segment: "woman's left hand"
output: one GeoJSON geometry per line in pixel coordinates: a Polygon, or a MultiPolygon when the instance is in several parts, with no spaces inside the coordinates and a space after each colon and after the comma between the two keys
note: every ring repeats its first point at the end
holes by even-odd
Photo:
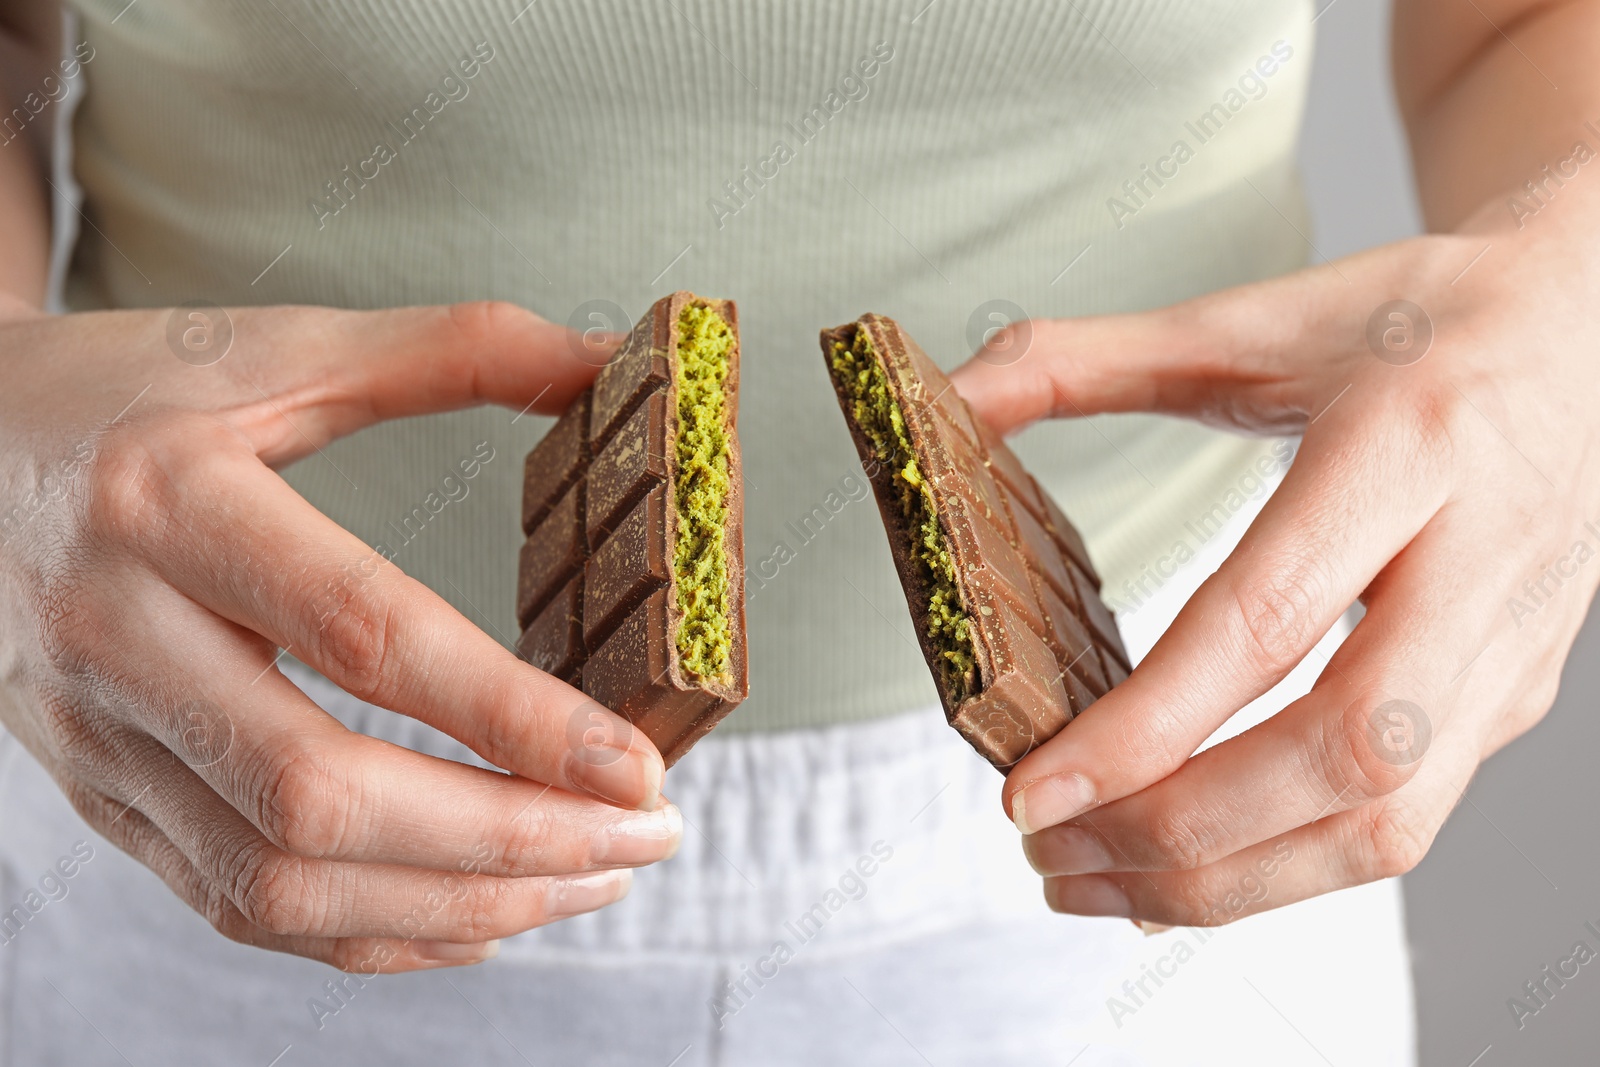
{"type": "Polygon", "coordinates": [[[1011,770],[1003,795],[1054,910],[1189,925],[1211,924],[1413,869],[1483,760],[1543,717],[1600,577],[1600,362],[1596,302],[1600,190],[1565,188],[1560,211],[1513,220],[1500,197],[1452,234],[1415,238],[1270,281],[1227,290],[1151,313],[1025,323],[991,339],[990,347],[1030,345],[1017,362],[972,360],[954,377],[963,396],[1002,433],[1046,417],[1121,411],[1165,411],[1244,431],[1305,434],[1294,466],[1226,563],[1202,585],[1130,678],[1011,770]],[[1357,598],[1367,613],[1306,695],[1250,731],[1196,754],[1198,746],[1240,708],[1284,678],[1357,598]]]}

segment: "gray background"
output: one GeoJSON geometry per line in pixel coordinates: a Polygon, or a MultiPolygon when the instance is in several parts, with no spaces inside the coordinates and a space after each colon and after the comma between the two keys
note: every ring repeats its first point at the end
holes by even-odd
{"type": "MultiPolygon", "coordinates": [[[[1544,968],[1567,956],[1580,938],[1600,952],[1600,940],[1582,929],[1587,919],[1600,928],[1600,859],[1582,831],[1600,805],[1600,785],[1591,758],[1600,748],[1600,726],[1591,711],[1600,690],[1600,624],[1592,614],[1568,661],[1560,697],[1544,723],[1484,765],[1422,865],[1405,879],[1408,920],[1417,976],[1422,1067],[1592,1064],[1600,1061],[1592,1040],[1600,1029],[1600,961],[1585,967],[1519,1030],[1506,1003],[1544,968]]],[[[1388,2],[1378,0],[1319,0],[1317,57],[1301,155],[1314,215],[1316,250],[1332,257],[1418,232],[1419,220],[1388,74],[1388,2]]]]}

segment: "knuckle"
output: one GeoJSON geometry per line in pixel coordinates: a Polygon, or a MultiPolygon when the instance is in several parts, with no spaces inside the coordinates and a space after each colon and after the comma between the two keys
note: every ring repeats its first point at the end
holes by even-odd
{"type": "Polygon", "coordinates": [[[323,757],[306,746],[300,746],[273,768],[262,794],[262,809],[258,822],[270,841],[296,856],[318,858],[339,854],[346,846],[352,805],[346,785],[323,757]]]}
{"type": "Polygon", "coordinates": [[[235,465],[242,456],[254,454],[238,432],[214,416],[188,412],[160,416],[107,431],[96,444],[87,475],[87,514],[90,528],[109,543],[151,544],[168,528],[181,503],[207,487],[223,485],[235,477],[235,465]]]}
{"type": "Polygon", "coordinates": [[[1172,880],[1165,888],[1167,919],[1176,924],[1198,927],[1213,927],[1225,925],[1242,916],[1244,909],[1231,906],[1236,902],[1229,899],[1229,889],[1219,889],[1209,878],[1190,876],[1172,880]]]}
{"type": "Polygon", "coordinates": [[[1419,447],[1415,454],[1433,459],[1458,457],[1476,439],[1482,435],[1482,418],[1469,402],[1465,394],[1456,388],[1427,390],[1412,398],[1408,418],[1413,427],[1419,447]]]}
{"type": "Polygon", "coordinates": [[[484,712],[474,728],[480,739],[473,745],[485,759],[501,767],[517,764],[554,767],[572,743],[566,736],[566,723],[530,692],[525,679],[514,673],[496,671],[483,678],[481,696],[484,712]]]}
{"type": "MultiPolygon", "coordinates": [[[[488,941],[516,931],[510,930],[509,917],[527,912],[526,895],[536,888],[536,884],[523,879],[459,876],[460,910],[456,930],[463,939],[473,941],[488,941]]],[[[529,927],[546,922],[541,907],[539,917],[524,921],[522,925],[529,927]]]]}
{"type": "Polygon", "coordinates": [[[1510,717],[1520,733],[1532,728],[1544,719],[1553,706],[1559,694],[1561,681],[1560,670],[1558,666],[1541,674],[1519,701],[1514,704],[1510,717]]]}
{"type": "Polygon", "coordinates": [[[551,914],[550,879],[512,879],[481,876],[467,879],[467,889],[474,893],[474,921],[477,925],[471,928],[476,940],[487,940],[507,936],[556,921],[560,916],[551,914]]]}
{"type": "Polygon", "coordinates": [[[195,910],[221,935],[233,941],[244,944],[251,944],[253,940],[250,927],[246,919],[221,886],[206,880],[196,887],[191,903],[195,910]]]}
{"type": "Polygon", "coordinates": [[[510,301],[489,299],[458,303],[448,306],[449,323],[467,346],[490,344],[503,339],[528,325],[534,318],[532,313],[510,301]]]}
{"type": "Polygon", "coordinates": [[[327,953],[326,962],[341,971],[370,978],[380,973],[389,973],[406,968],[396,965],[400,954],[393,942],[382,940],[374,941],[366,939],[341,938],[334,942],[327,953]]]}
{"type": "Polygon", "coordinates": [[[100,606],[85,585],[71,578],[60,576],[49,580],[37,596],[36,623],[41,653],[46,663],[63,678],[81,678],[91,675],[96,654],[104,645],[104,628],[99,625],[100,606]]]}
{"type": "Polygon", "coordinates": [[[325,961],[331,966],[347,974],[373,975],[380,972],[382,965],[375,966],[378,954],[369,943],[364,943],[350,939],[339,939],[329,947],[325,961]]]}
{"type": "Polygon", "coordinates": [[[38,679],[51,678],[83,692],[97,692],[119,681],[129,681],[126,659],[112,654],[119,639],[126,634],[129,614],[137,610],[140,594],[131,589],[118,589],[114,578],[86,562],[81,545],[60,547],[58,557],[37,573],[26,592],[37,654],[45,669],[38,679]]]}
{"type": "Polygon", "coordinates": [[[1421,862],[1430,847],[1433,834],[1408,805],[1390,802],[1375,805],[1361,823],[1362,845],[1367,859],[1366,870],[1373,879],[1396,877],[1410,872],[1421,862]]]}
{"type": "Polygon", "coordinates": [[[1493,751],[1528,732],[1540,724],[1552,708],[1556,694],[1552,691],[1548,693],[1531,691],[1513,701],[1504,711],[1488,732],[1487,741],[1488,751],[1493,751]]]}
{"type": "Polygon", "coordinates": [[[1181,811],[1163,808],[1151,813],[1148,832],[1149,840],[1164,869],[1179,870],[1191,870],[1202,866],[1208,859],[1209,845],[1191,819],[1181,811]]]}
{"type": "Polygon", "coordinates": [[[56,760],[73,774],[93,775],[107,764],[108,748],[101,726],[92,710],[73,695],[53,690],[45,690],[39,698],[45,735],[53,749],[56,760]]]}
{"type": "Polygon", "coordinates": [[[440,882],[426,891],[405,914],[398,917],[394,924],[396,935],[408,938],[441,936],[464,941],[481,941],[494,939],[505,932],[502,918],[521,880],[492,878],[479,878],[453,874],[444,876],[440,882]]]}
{"type": "Polygon", "coordinates": [[[1378,799],[1392,795],[1412,780],[1421,764],[1420,758],[1408,761],[1394,759],[1387,755],[1375,734],[1368,702],[1357,700],[1347,708],[1325,750],[1331,754],[1327,759],[1326,784],[1338,797],[1355,802],[1378,799]]]}
{"type": "Polygon", "coordinates": [[[515,823],[506,830],[497,852],[501,869],[512,874],[528,874],[543,869],[556,828],[550,815],[536,803],[518,817],[515,823]]]}
{"type": "Polygon", "coordinates": [[[318,908],[309,886],[305,861],[268,846],[247,848],[239,858],[238,868],[234,875],[230,897],[246,919],[259,928],[281,936],[303,935],[315,930],[318,908]]]}
{"type": "Polygon", "coordinates": [[[1265,576],[1236,583],[1233,592],[1241,626],[1263,674],[1279,678],[1291,671],[1321,634],[1315,633],[1320,592],[1326,586],[1317,564],[1304,556],[1296,556],[1271,569],[1265,576]]]}
{"type": "Polygon", "coordinates": [[[116,832],[118,828],[113,824],[110,816],[108,798],[98,790],[76,778],[66,777],[58,780],[56,784],[72,808],[87,824],[109,840],[120,844],[123,835],[116,832]]]}
{"type": "Polygon", "coordinates": [[[106,434],[88,474],[88,523],[111,541],[121,541],[142,531],[149,524],[160,478],[160,471],[149,449],[132,434],[106,434]]]}
{"type": "Polygon", "coordinates": [[[159,505],[164,493],[166,479],[159,462],[146,441],[131,431],[109,432],[97,449],[96,457],[89,466],[87,481],[87,517],[92,528],[110,542],[142,542],[159,531],[164,514],[159,505]]]}
{"type": "Polygon", "coordinates": [[[492,940],[505,933],[505,923],[502,917],[507,910],[509,889],[497,887],[483,879],[484,884],[471,891],[455,925],[457,933],[464,941],[477,942],[492,940]]]}
{"type": "Polygon", "coordinates": [[[316,623],[319,631],[315,639],[322,649],[328,667],[334,674],[333,680],[348,692],[370,703],[384,704],[391,695],[394,682],[390,658],[394,634],[395,610],[385,597],[371,589],[369,583],[346,581],[332,584],[321,602],[316,623]]]}

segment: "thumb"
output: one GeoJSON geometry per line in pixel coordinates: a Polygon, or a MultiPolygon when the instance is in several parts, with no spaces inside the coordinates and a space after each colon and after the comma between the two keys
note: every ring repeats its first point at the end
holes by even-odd
{"type": "Polygon", "coordinates": [[[1312,271],[1231,289],[1149,312],[1064,319],[1023,319],[992,333],[973,357],[950,375],[957,389],[979,415],[1003,435],[1043,418],[1138,411],[1180,415],[1235,429],[1272,433],[1300,426],[1329,369],[1328,353],[1360,344],[1362,315],[1345,312],[1347,294],[1328,289],[1321,271],[1312,271]]]}
{"type": "Polygon", "coordinates": [[[347,311],[309,307],[243,308],[229,312],[235,323],[233,375],[243,379],[242,404],[232,416],[269,466],[290,461],[308,451],[377,422],[491,403],[530,413],[560,413],[612,357],[623,335],[571,330],[508,302],[483,301],[451,305],[371,311],[347,311]]]}

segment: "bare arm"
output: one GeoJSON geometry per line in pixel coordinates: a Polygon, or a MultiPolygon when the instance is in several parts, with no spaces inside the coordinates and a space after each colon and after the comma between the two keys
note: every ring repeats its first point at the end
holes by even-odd
{"type": "MultiPolygon", "coordinates": [[[[6,252],[0,259],[0,293],[37,309],[44,299],[49,259],[50,218],[43,176],[48,163],[44,131],[35,126],[25,127],[20,135],[0,121],[0,246],[6,252]]],[[[59,51],[59,7],[53,2],[24,3],[19,0],[0,0],[0,120],[6,118],[39,85],[59,51]]]]}
{"type": "Polygon", "coordinates": [[[1393,63],[1397,97],[1409,132],[1420,196],[1430,229],[1452,230],[1490,202],[1539,176],[1540,168],[1567,155],[1578,139],[1600,151],[1600,136],[1584,127],[1586,120],[1600,121],[1600,73],[1594,58],[1600,51],[1600,4],[1590,0],[1396,0],[1394,20],[1393,63]]]}

